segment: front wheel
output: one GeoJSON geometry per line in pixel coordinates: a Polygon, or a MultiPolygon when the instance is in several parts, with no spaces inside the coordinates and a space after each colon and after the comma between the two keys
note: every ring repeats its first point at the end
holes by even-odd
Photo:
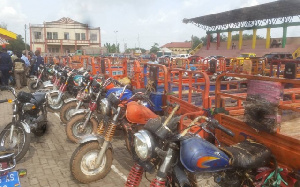
{"type": "Polygon", "coordinates": [[[88,142],[80,145],[74,152],[70,160],[70,169],[72,174],[75,179],[82,183],[90,183],[99,180],[103,178],[109,173],[112,163],[113,158],[112,151],[111,149],[107,149],[103,157],[102,162],[98,168],[95,168],[95,165],[96,159],[101,148],[100,147],[98,141],[91,141],[93,142],[88,142]]]}
{"type": "Polygon", "coordinates": [[[14,128],[11,142],[10,139],[10,133],[13,123],[9,123],[2,131],[0,134],[0,145],[1,147],[5,147],[6,150],[13,150],[16,157],[16,161],[20,161],[25,155],[29,149],[30,145],[30,133],[27,133],[24,128],[20,123],[16,123],[18,124],[14,126],[14,128]]]}
{"type": "MultiPolygon", "coordinates": [[[[67,124],[69,120],[70,120],[72,115],[76,110],[75,110],[77,106],[77,101],[74,101],[67,103],[65,105],[64,104],[60,111],[60,120],[65,124],[67,124]]],[[[84,108],[83,104],[81,107],[80,105],[80,109],[84,109],[84,108]]]]}
{"type": "Polygon", "coordinates": [[[51,93],[50,96],[52,100],[53,103],[49,103],[48,105],[49,109],[49,111],[54,112],[56,112],[60,110],[64,104],[64,102],[63,98],[59,99],[61,100],[55,104],[54,103],[58,98],[58,93],[54,92],[55,93],[51,93]]]}
{"type": "Polygon", "coordinates": [[[98,124],[96,119],[91,117],[86,126],[85,129],[81,129],[83,124],[85,120],[86,115],[82,114],[81,115],[77,115],[71,118],[71,119],[66,125],[66,132],[68,139],[75,143],[79,143],[79,142],[83,136],[90,134],[98,132],[97,131],[97,126],[98,124]]]}
{"type": "Polygon", "coordinates": [[[43,87],[43,85],[40,81],[37,85],[36,82],[37,84],[37,80],[29,80],[27,84],[28,86],[28,88],[31,93],[35,92],[43,87]]]}

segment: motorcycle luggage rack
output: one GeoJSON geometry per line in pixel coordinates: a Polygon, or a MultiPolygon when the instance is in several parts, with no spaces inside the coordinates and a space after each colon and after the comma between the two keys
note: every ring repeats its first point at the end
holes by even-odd
{"type": "Polygon", "coordinates": [[[0,156],[0,162],[3,160],[8,160],[6,159],[11,158],[13,165],[10,167],[2,169],[0,169],[0,172],[4,172],[9,171],[15,168],[16,166],[16,162],[14,153],[10,153],[8,154],[7,154],[0,156]]]}

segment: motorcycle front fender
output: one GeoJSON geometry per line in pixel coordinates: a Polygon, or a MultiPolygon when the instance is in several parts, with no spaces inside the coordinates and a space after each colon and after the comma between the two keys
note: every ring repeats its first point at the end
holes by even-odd
{"type": "Polygon", "coordinates": [[[71,116],[72,117],[79,114],[84,114],[88,113],[89,109],[78,109],[78,110],[74,112],[71,116]]]}
{"type": "Polygon", "coordinates": [[[53,84],[45,82],[43,82],[43,84],[45,89],[50,88],[54,87],[53,86],[53,84]]]}
{"type": "Polygon", "coordinates": [[[69,103],[75,101],[77,102],[78,100],[75,98],[69,98],[64,100],[65,103],[69,103]]]}
{"type": "Polygon", "coordinates": [[[30,126],[25,122],[20,122],[21,126],[25,129],[26,133],[30,133],[30,126]]]}
{"type": "MultiPolygon", "coordinates": [[[[80,142],[80,144],[82,144],[94,141],[98,141],[100,146],[102,146],[102,145],[104,141],[104,137],[97,135],[90,134],[85,136],[84,136],[80,142]]],[[[110,143],[109,141],[108,146],[107,148],[113,150],[113,148],[111,142],[110,143]]]]}

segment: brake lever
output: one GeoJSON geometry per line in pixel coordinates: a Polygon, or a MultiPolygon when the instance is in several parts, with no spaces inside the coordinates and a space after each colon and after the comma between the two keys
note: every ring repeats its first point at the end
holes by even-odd
{"type": "Polygon", "coordinates": [[[205,127],[207,126],[205,125],[201,125],[201,128],[206,132],[209,134],[211,134],[217,142],[218,143],[218,147],[222,146],[221,145],[219,141],[216,137],[214,133],[213,133],[205,127]]]}

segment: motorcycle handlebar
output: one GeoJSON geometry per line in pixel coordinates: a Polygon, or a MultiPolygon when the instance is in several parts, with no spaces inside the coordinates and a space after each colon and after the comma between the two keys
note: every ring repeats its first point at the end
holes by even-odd
{"type": "Polygon", "coordinates": [[[9,101],[6,99],[2,100],[0,100],[0,103],[5,103],[9,101]]]}
{"type": "Polygon", "coordinates": [[[232,131],[228,129],[223,126],[215,119],[210,118],[209,122],[213,125],[212,126],[221,130],[227,134],[232,137],[235,135],[232,131]]]}

